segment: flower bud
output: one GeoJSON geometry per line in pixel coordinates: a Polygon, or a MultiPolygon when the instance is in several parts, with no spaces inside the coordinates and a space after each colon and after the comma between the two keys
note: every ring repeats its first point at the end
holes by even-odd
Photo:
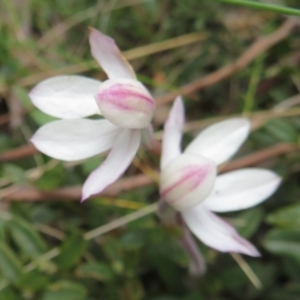
{"type": "Polygon", "coordinates": [[[181,155],[172,160],[161,172],[160,181],[160,193],[162,198],[177,210],[182,211],[188,208],[195,206],[204,200],[212,190],[216,179],[216,166],[214,162],[199,155],[193,154],[181,154],[181,155]]]}
{"type": "Polygon", "coordinates": [[[148,126],[152,119],[155,107],[155,102],[151,95],[143,85],[138,81],[130,79],[111,79],[102,83],[99,91],[96,96],[96,101],[103,116],[108,120],[119,127],[135,129],[148,127],[148,126]]]}

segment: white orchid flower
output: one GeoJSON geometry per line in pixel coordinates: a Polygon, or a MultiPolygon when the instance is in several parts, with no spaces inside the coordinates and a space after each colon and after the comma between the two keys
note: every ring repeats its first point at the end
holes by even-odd
{"type": "Polygon", "coordinates": [[[149,128],[155,107],[154,99],[144,86],[138,81],[132,68],[122,55],[114,40],[95,29],[91,29],[89,38],[92,54],[107,75],[109,79],[103,82],[81,76],[56,76],[43,81],[33,88],[29,95],[34,105],[42,111],[50,115],[62,119],[47,124],[39,129],[34,135],[31,140],[38,150],[54,158],[66,161],[74,161],[87,158],[111,149],[110,153],[104,162],[90,174],[83,187],[83,201],[91,195],[101,192],[104,188],[119,178],[125,171],[135,156],[141,141],[141,130],[149,128]],[[106,119],[91,120],[84,117],[100,114],[106,119]]]}
{"type": "Polygon", "coordinates": [[[239,235],[232,226],[217,216],[214,212],[226,212],[244,209],[257,205],[274,193],[281,181],[280,177],[271,171],[257,168],[248,168],[230,172],[216,177],[216,167],[226,161],[237,151],[248,135],[250,130],[250,122],[242,118],[231,119],[214,124],[203,131],[190,143],[182,154],[180,146],[184,121],[184,109],[182,101],[178,96],[165,123],[162,148],[160,186],[161,198],[180,211],[187,226],[204,244],[221,252],[236,252],[254,256],[260,255],[256,248],[250,243],[239,235]]]}

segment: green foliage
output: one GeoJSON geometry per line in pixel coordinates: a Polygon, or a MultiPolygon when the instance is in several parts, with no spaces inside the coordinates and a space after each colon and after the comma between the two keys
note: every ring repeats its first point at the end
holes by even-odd
{"type": "Polygon", "coordinates": [[[86,299],[87,292],[86,288],[82,285],[75,282],[65,281],[59,281],[50,286],[48,291],[45,292],[41,299],[44,300],[82,300],[86,299]]]}
{"type": "Polygon", "coordinates": [[[22,273],[22,269],[20,260],[18,258],[11,248],[9,248],[9,246],[2,242],[0,242],[0,269],[3,277],[10,281],[11,282],[16,283],[20,277],[22,273]]]}
{"type": "Polygon", "coordinates": [[[108,282],[114,280],[115,275],[114,274],[111,269],[107,264],[99,262],[87,262],[89,263],[84,263],[79,266],[76,270],[76,274],[78,277],[87,278],[92,278],[97,280],[101,282],[108,282]]]}
{"type": "Polygon", "coordinates": [[[19,217],[13,217],[8,223],[9,229],[11,233],[12,237],[16,243],[28,257],[34,259],[40,256],[46,252],[47,247],[45,242],[33,226],[27,221],[23,220],[19,217]]]}
{"type": "Polygon", "coordinates": [[[33,293],[39,291],[43,291],[50,285],[51,281],[48,275],[42,273],[42,272],[35,270],[31,271],[31,272],[23,274],[18,282],[18,286],[19,286],[25,291],[29,293],[33,293]]]}
{"type": "Polygon", "coordinates": [[[0,300],[18,300],[19,298],[17,294],[13,291],[14,290],[10,288],[6,288],[1,291],[0,292],[0,300]]]}
{"type": "Polygon", "coordinates": [[[293,229],[300,228],[300,205],[298,204],[294,204],[296,205],[286,206],[282,208],[281,208],[274,212],[270,213],[267,217],[267,221],[271,224],[281,227],[289,228],[293,229]]]}
{"type": "Polygon", "coordinates": [[[298,139],[298,133],[294,126],[289,122],[285,120],[279,119],[275,119],[277,120],[272,120],[267,123],[264,128],[265,128],[266,132],[271,135],[277,140],[282,142],[293,143],[297,143],[298,139]]]}
{"type": "Polygon", "coordinates": [[[27,181],[26,175],[24,170],[20,167],[13,164],[8,163],[3,165],[3,177],[12,182],[22,184],[26,183],[27,181]]]}
{"type": "Polygon", "coordinates": [[[59,256],[58,256],[56,262],[57,260],[58,267],[62,270],[67,270],[76,265],[86,249],[86,242],[81,234],[76,232],[71,235],[65,239],[61,247],[59,256]]]}
{"type": "Polygon", "coordinates": [[[44,172],[42,176],[35,181],[36,186],[40,189],[43,190],[51,190],[56,188],[59,187],[65,175],[64,167],[60,164],[59,164],[49,170],[44,172]]]}
{"type": "Polygon", "coordinates": [[[33,110],[33,111],[29,113],[29,115],[32,119],[33,120],[40,126],[41,126],[47,123],[55,120],[55,118],[48,115],[42,112],[37,110],[33,110]]]}
{"type": "Polygon", "coordinates": [[[240,234],[244,237],[248,239],[256,232],[260,225],[263,219],[263,215],[264,215],[262,210],[259,206],[254,208],[250,209],[243,212],[238,215],[238,221],[240,225],[237,225],[237,228],[240,234]]]}
{"type": "Polygon", "coordinates": [[[300,263],[300,230],[284,229],[274,229],[269,232],[265,238],[264,243],[265,248],[272,252],[276,254],[292,257],[293,258],[300,263]]]}

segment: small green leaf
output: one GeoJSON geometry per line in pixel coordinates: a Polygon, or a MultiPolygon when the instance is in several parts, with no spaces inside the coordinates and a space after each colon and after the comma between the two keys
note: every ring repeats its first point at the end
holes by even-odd
{"type": "Polygon", "coordinates": [[[32,225],[28,222],[24,220],[19,217],[14,217],[8,224],[13,238],[20,248],[31,258],[35,258],[41,255],[47,251],[46,245],[44,241],[40,235],[32,225]]]}
{"type": "Polygon", "coordinates": [[[293,205],[281,208],[278,210],[269,214],[268,213],[267,220],[268,223],[282,227],[290,228],[294,228],[296,229],[300,227],[300,204],[295,204],[297,205],[293,205]]]}
{"type": "Polygon", "coordinates": [[[21,263],[13,252],[7,245],[2,242],[0,242],[0,267],[2,275],[7,279],[12,282],[15,283],[17,282],[22,273],[21,263]]]}
{"type": "Polygon", "coordinates": [[[87,291],[85,287],[83,285],[69,281],[61,281],[54,284],[50,287],[48,291],[46,291],[42,298],[42,300],[85,300],[87,295],[87,291]]]}
{"type": "Polygon", "coordinates": [[[112,281],[114,278],[114,274],[111,269],[107,264],[98,262],[89,262],[79,266],[76,271],[76,276],[81,277],[93,278],[100,281],[105,282],[112,281]]]}
{"type": "Polygon", "coordinates": [[[7,163],[3,165],[3,177],[15,183],[21,184],[25,184],[27,181],[27,179],[25,171],[21,168],[13,164],[7,163]]]}
{"type": "Polygon", "coordinates": [[[276,229],[271,231],[265,236],[264,243],[264,247],[269,251],[275,254],[292,257],[300,263],[300,230],[280,229],[276,229]]]}
{"type": "Polygon", "coordinates": [[[81,233],[76,232],[66,239],[65,240],[62,245],[61,248],[60,254],[57,258],[57,263],[60,269],[66,270],[72,267],[77,263],[84,252],[86,248],[87,244],[86,239],[85,241],[81,233]]]}
{"type": "Polygon", "coordinates": [[[245,238],[249,238],[255,233],[261,222],[263,217],[263,212],[261,208],[257,207],[252,209],[247,210],[244,212],[240,213],[238,217],[239,225],[237,225],[238,232],[245,238]]]}
{"type": "Polygon", "coordinates": [[[180,275],[179,267],[172,260],[173,253],[171,252],[173,249],[172,245],[167,243],[162,243],[156,247],[152,247],[149,251],[147,257],[152,266],[155,268],[159,276],[165,284],[169,287],[174,286],[178,279],[179,279],[180,275]]]}
{"type": "Polygon", "coordinates": [[[6,220],[0,219],[0,241],[2,241],[2,243],[5,239],[6,230],[7,228],[6,229],[7,225],[6,227],[7,223],[6,220]]]}
{"type": "Polygon", "coordinates": [[[35,109],[29,113],[30,117],[39,125],[41,126],[52,121],[58,120],[57,119],[51,116],[40,111],[40,110],[35,109]]]}
{"type": "Polygon", "coordinates": [[[126,232],[120,237],[120,243],[122,247],[123,248],[127,250],[134,250],[141,249],[145,243],[145,240],[142,238],[146,235],[141,231],[134,230],[126,232]]]}
{"type": "Polygon", "coordinates": [[[59,187],[63,179],[65,173],[64,168],[62,165],[63,164],[59,164],[53,168],[52,169],[45,172],[43,174],[40,178],[35,181],[35,184],[38,189],[45,190],[51,190],[55,188],[59,187]]]}
{"type": "Polygon", "coordinates": [[[12,91],[14,95],[19,99],[22,104],[23,107],[27,110],[29,110],[33,108],[33,105],[28,95],[28,91],[21,87],[17,86],[13,86],[12,91]]]}
{"type": "Polygon", "coordinates": [[[298,134],[297,130],[293,127],[291,123],[286,120],[280,119],[278,119],[274,120],[268,121],[264,128],[266,131],[279,141],[293,143],[297,143],[298,138],[298,134]]]}
{"type": "Polygon", "coordinates": [[[50,279],[49,277],[36,270],[34,270],[30,272],[23,275],[18,282],[18,286],[25,290],[34,291],[45,290],[45,288],[49,285],[50,279]]]}
{"type": "MultiPolygon", "coordinates": [[[[2,152],[4,150],[8,150],[11,146],[12,148],[12,140],[10,136],[8,135],[6,135],[0,134],[0,151],[2,152]]],[[[2,165],[3,167],[3,164],[2,165]]]]}
{"type": "Polygon", "coordinates": [[[9,287],[7,287],[0,291],[0,300],[18,300],[21,298],[9,287]]]}
{"type": "Polygon", "coordinates": [[[85,175],[87,176],[96,168],[94,167],[100,165],[104,158],[101,156],[95,156],[86,160],[82,163],[82,169],[85,175]]]}
{"type": "Polygon", "coordinates": [[[122,254],[120,242],[116,239],[110,238],[110,237],[105,239],[105,243],[103,245],[103,249],[105,253],[109,258],[111,260],[111,264],[113,269],[115,273],[121,274],[123,273],[125,268],[123,259],[122,258],[122,254]]]}

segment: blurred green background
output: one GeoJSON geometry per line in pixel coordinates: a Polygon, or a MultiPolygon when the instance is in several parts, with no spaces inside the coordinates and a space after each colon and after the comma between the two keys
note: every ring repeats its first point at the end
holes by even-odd
{"type": "MultiPolygon", "coordinates": [[[[65,163],[56,161],[37,152],[28,142],[35,129],[53,119],[32,106],[27,94],[31,87],[47,77],[62,74],[82,74],[103,80],[106,76],[92,59],[88,43],[88,26],[92,26],[113,37],[132,64],[139,78],[159,100],[162,96],[234,62],[259,38],[276,32],[289,17],[281,14],[235,6],[208,0],[89,0],[85,1],[65,0],[1,0],[0,5],[0,194],[1,203],[0,220],[0,300],[34,299],[49,300],[91,300],[102,299],[141,300],[226,300],[233,299],[300,300],[300,219],[299,186],[300,156],[297,148],[300,125],[300,93],[300,22],[279,41],[255,56],[253,61],[224,79],[195,90],[184,97],[188,121],[184,143],[188,143],[199,130],[217,118],[222,119],[234,115],[246,115],[252,118],[255,125],[251,135],[237,156],[242,157],[266,149],[287,149],[257,162],[252,165],[272,169],[283,177],[283,182],[277,193],[259,207],[235,213],[224,215],[243,235],[257,246],[262,254],[261,258],[244,257],[242,261],[207,248],[199,242],[199,246],[208,264],[207,273],[201,277],[190,276],[188,269],[188,257],[177,241],[182,232],[174,226],[163,226],[154,213],[112,230],[101,226],[130,213],[134,213],[159,199],[156,183],[103,197],[99,196],[80,205],[78,191],[88,174],[102,161],[103,157],[95,157],[79,163],[65,163]],[[87,233],[97,228],[96,234],[87,233]]],[[[124,175],[128,178],[143,173],[151,177],[151,171],[158,168],[159,154],[141,149],[135,162],[124,175]]],[[[155,130],[158,138],[171,103],[158,106],[154,121],[155,130]]],[[[300,8],[299,0],[260,2],[300,8]]]]}

